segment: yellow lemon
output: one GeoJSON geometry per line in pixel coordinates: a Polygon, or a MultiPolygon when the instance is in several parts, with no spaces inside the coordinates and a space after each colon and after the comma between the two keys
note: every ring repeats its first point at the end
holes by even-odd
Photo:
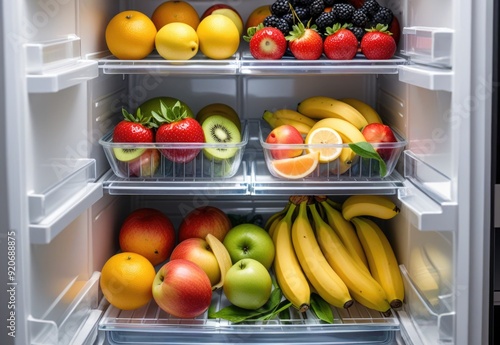
{"type": "Polygon", "coordinates": [[[232,20],[225,16],[220,14],[211,14],[204,18],[199,24],[197,30],[198,38],[199,36],[200,49],[203,54],[212,59],[227,59],[237,52],[240,41],[240,37],[238,29],[232,20]]]}
{"type": "Polygon", "coordinates": [[[175,22],[164,25],[158,32],[155,39],[155,43],[156,49],[162,57],[168,60],[188,60],[195,56],[198,51],[198,36],[195,30],[188,24],[180,22],[175,22]]]}

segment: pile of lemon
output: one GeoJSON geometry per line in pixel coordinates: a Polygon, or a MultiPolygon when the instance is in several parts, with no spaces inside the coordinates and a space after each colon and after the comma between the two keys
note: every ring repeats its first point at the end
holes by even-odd
{"type": "Polygon", "coordinates": [[[145,58],[156,49],[159,55],[168,60],[188,60],[195,56],[199,50],[207,57],[213,59],[225,59],[231,57],[238,49],[240,41],[240,33],[236,25],[229,17],[219,14],[211,14],[200,20],[200,17],[194,7],[185,1],[171,0],[159,5],[150,17],[143,13],[135,10],[128,10],[121,12],[112,18],[106,27],[105,38],[109,50],[116,58],[126,60],[139,60],[145,58]]]}

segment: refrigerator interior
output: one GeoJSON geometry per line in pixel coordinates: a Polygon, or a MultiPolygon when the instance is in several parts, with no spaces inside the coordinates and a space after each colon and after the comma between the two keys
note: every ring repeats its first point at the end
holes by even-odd
{"type": "MultiPolygon", "coordinates": [[[[138,9],[149,15],[161,1],[60,0],[36,2],[27,0],[3,4],[4,27],[14,28],[3,43],[13,48],[7,59],[6,79],[15,82],[5,94],[6,112],[18,115],[11,121],[15,131],[6,132],[9,186],[11,227],[19,229],[18,279],[36,283],[19,285],[17,298],[19,305],[17,331],[19,344],[162,343],[236,342],[241,343],[394,343],[401,337],[407,344],[458,343],[483,336],[484,295],[482,258],[472,257],[475,250],[487,247],[482,233],[471,235],[471,230],[481,231],[482,221],[470,214],[485,203],[485,177],[470,168],[474,165],[489,165],[484,134],[487,124],[481,96],[475,109],[464,107],[463,100],[482,86],[470,81],[469,66],[479,53],[470,54],[471,23],[487,16],[488,8],[483,1],[471,12],[472,1],[429,0],[381,1],[396,13],[405,31],[398,49],[405,54],[386,64],[286,63],[281,66],[230,61],[189,63],[185,69],[154,59],[125,64],[109,57],[103,35],[107,22],[122,9],[138,9]],[[260,214],[264,219],[282,207],[291,191],[298,194],[327,194],[340,200],[349,194],[389,194],[401,207],[401,214],[383,225],[396,254],[405,280],[405,305],[387,318],[362,308],[349,314],[336,309],[339,323],[329,326],[297,314],[291,325],[277,320],[265,325],[257,322],[239,326],[203,317],[187,321],[175,320],[160,312],[154,303],[131,314],[107,306],[99,290],[99,271],[107,259],[118,251],[118,230],[126,214],[139,207],[150,206],[166,212],[177,226],[183,214],[192,208],[210,203],[234,214],[260,214]],[[294,108],[300,99],[326,92],[335,98],[352,97],[366,101],[377,109],[385,121],[408,141],[394,173],[387,179],[307,182],[281,181],[271,177],[265,166],[255,126],[250,124],[249,142],[240,168],[234,178],[207,180],[129,181],[114,176],[99,141],[118,122],[122,106],[132,110],[143,101],[162,94],[185,100],[194,112],[215,100],[233,106],[245,121],[259,120],[264,109],[294,108]],[[437,285],[425,288],[425,280],[431,274],[437,285]],[[470,199],[474,196],[482,198],[472,207],[470,199]],[[471,121],[472,116],[483,116],[477,121],[471,121]],[[465,38],[457,45],[456,36],[465,38]],[[436,48],[448,46],[443,53],[436,48]]],[[[226,1],[246,18],[252,9],[269,1],[226,1]]],[[[212,2],[198,0],[190,1],[201,14],[212,2]]],[[[486,50],[487,35],[475,43],[486,50]]]]}

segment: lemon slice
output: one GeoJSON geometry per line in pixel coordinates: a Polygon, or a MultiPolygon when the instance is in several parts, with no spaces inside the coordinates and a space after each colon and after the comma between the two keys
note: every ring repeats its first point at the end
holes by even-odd
{"type": "Polygon", "coordinates": [[[317,152],[313,152],[301,156],[290,158],[275,160],[271,161],[271,165],[274,171],[275,175],[285,178],[290,179],[296,179],[303,178],[311,174],[317,168],[319,161],[319,155],[317,152]]]}
{"type": "Polygon", "coordinates": [[[315,147],[307,148],[307,152],[311,153],[315,152],[319,153],[319,163],[326,163],[332,161],[336,159],[340,156],[342,150],[342,146],[340,146],[343,142],[341,137],[339,133],[335,130],[331,128],[327,127],[319,127],[309,132],[305,140],[305,144],[325,144],[320,147],[315,147]],[[336,143],[339,146],[335,146],[336,143]]]}

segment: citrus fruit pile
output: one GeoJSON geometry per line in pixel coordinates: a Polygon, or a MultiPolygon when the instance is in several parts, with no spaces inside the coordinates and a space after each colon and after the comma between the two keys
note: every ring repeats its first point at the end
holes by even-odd
{"type": "Polygon", "coordinates": [[[225,59],[231,57],[239,48],[242,26],[241,19],[235,10],[226,9],[222,12],[216,10],[205,13],[200,17],[195,8],[187,2],[178,0],[169,0],[159,5],[150,17],[138,10],[128,10],[120,12],[109,21],[105,33],[105,38],[108,49],[116,58],[124,60],[137,60],[144,59],[156,49],[159,55],[168,60],[188,60],[195,56],[199,50],[207,57],[213,59],[225,59]]]}

